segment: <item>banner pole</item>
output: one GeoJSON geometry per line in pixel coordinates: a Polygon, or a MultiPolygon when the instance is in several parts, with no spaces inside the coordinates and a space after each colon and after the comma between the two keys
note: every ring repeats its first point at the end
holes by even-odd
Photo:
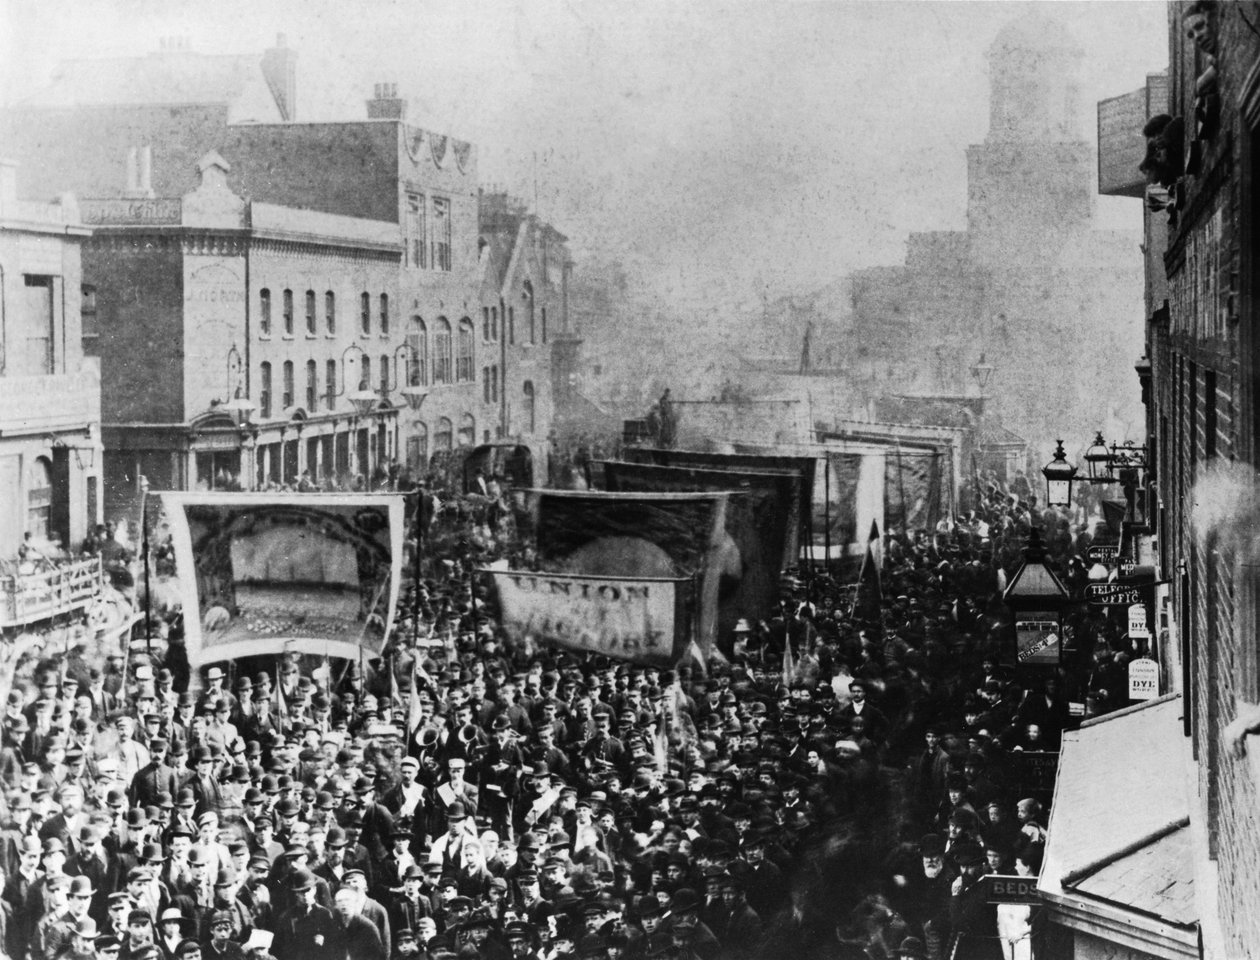
{"type": "MultiPolygon", "coordinates": [[[[824,477],[824,572],[830,576],[831,546],[831,537],[830,508],[831,504],[830,489],[830,454],[824,453],[823,461],[824,477]]],[[[811,557],[813,552],[811,543],[811,557]]]]}
{"type": "Polygon", "coordinates": [[[150,549],[147,519],[147,488],[141,491],[142,502],[141,515],[141,549],[143,554],[145,595],[144,611],[145,615],[145,632],[147,652],[152,657],[152,603],[150,549]]]}

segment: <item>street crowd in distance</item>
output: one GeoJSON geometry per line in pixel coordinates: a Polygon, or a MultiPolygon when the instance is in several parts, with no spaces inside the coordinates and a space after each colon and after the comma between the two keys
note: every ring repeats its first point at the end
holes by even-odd
{"type": "Polygon", "coordinates": [[[23,671],[8,694],[0,762],[5,821],[0,836],[4,953],[12,960],[272,960],[384,960],[394,958],[863,958],[1031,960],[1045,935],[1035,907],[987,904],[980,878],[988,873],[1037,875],[1046,838],[1047,798],[1030,794],[1015,762],[1021,752],[1056,750],[1075,701],[1094,714],[1124,706],[1129,640],[1086,607],[1067,617],[1062,666],[1032,680],[1001,664],[1007,626],[999,595],[1034,524],[1070,589],[1085,582],[1088,535],[1067,517],[1038,508],[1029,486],[976,478],[972,512],[922,531],[889,530],[875,608],[853,603],[853,591],[816,571],[784,575],[779,611],[720,640],[708,663],[661,670],[548,647],[508,644],[472,567],[496,553],[493,509],[475,549],[443,555],[434,508],[412,513],[399,616],[382,658],[364,664],[290,655],[257,669],[218,663],[190,675],[178,617],[163,625],[165,656],[122,652],[98,668],[76,649],[23,671]]]}

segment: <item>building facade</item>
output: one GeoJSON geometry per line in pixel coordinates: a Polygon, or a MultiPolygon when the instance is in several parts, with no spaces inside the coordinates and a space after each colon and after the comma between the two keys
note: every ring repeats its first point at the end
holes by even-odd
{"type": "Polygon", "coordinates": [[[228,163],[213,151],[200,161],[201,185],[181,198],[84,200],[85,215],[97,229],[84,251],[85,282],[93,292],[98,335],[86,343],[103,370],[106,507],[113,512],[131,512],[144,489],[255,489],[306,482],[351,486],[359,475],[366,482],[400,450],[398,412],[407,405],[400,388],[416,375],[410,366],[405,327],[391,316],[398,296],[400,250],[390,224],[242,200],[227,187],[228,163]],[[373,394],[357,405],[349,399],[365,389],[373,394]]]}
{"type": "MultiPolygon", "coordinates": [[[[149,57],[64,63],[49,88],[4,112],[0,128],[17,156],[53,158],[39,170],[41,185],[57,183],[97,199],[109,234],[139,225],[110,219],[123,201],[169,207],[201,190],[198,163],[212,151],[224,161],[225,188],[246,204],[244,286],[250,298],[241,305],[253,340],[260,338],[261,290],[269,291],[276,326],[292,316],[299,343],[313,297],[318,343],[341,343],[342,327],[371,331],[348,356],[368,368],[350,387],[370,386],[381,395],[380,416],[390,424],[358,429],[367,436],[326,452],[307,427],[292,427],[279,442],[262,438],[248,470],[238,465],[224,408],[213,411],[222,437],[155,446],[137,433],[142,423],[191,425],[211,398],[163,386],[166,399],[147,412],[121,398],[117,423],[131,423],[135,451],[183,450],[174,460],[145,453],[118,465],[110,490],[118,497],[147,477],[151,485],[196,485],[223,474],[242,474],[244,483],[278,482],[313,465],[379,464],[394,459],[423,474],[436,453],[520,433],[547,437],[552,409],[550,326],[563,311],[560,287],[567,255],[558,255],[551,269],[542,236],[560,236],[534,223],[498,247],[481,231],[476,149],[470,144],[412,123],[393,83],[377,84],[361,118],[338,122],[301,123],[297,111],[297,55],[281,39],[261,56],[211,57],[174,40],[149,57]],[[338,290],[319,279],[327,263],[309,269],[289,263],[297,238],[268,239],[262,223],[268,209],[285,210],[280,219],[297,224],[302,210],[388,226],[393,278],[338,290]],[[514,317],[534,318],[534,338],[512,341],[514,317]],[[428,392],[422,402],[399,403],[399,385],[428,392]],[[99,131],[98,148],[88,156],[79,147],[85,130],[99,131]],[[328,296],[335,302],[337,334],[324,333],[328,296]],[[275,286],[261,286],[259,270],[275,270],[275,286]]],[[[237,344],[222,328],[213,338],[211,369],[227,371],[225,356],[235,345],[242,371],[218,406],[238,399],[308,418],[309,364],[315,363],[316,395],[326,396],[329,356],[283,357],[288,344],[279,333],[266,343],[237,344]],[[270,388],[264,382],[263,362],[272,364],[270,388]]],[[[160,245],[113,253],[137,269],[194,279],[174,263],[190,254],[160,245]]],[[[111,382],[139,383],[150,369],[143,351],[117,351],[111,382]]],[[[159,294],[171,300],[190,291],[168,288],[159,294]]],[[[146,333],[120,335],[134,346],[146,333]]],[[[160,352],[179,338],[149,344],[160,352]]],[[[331,219],[318,228],[337,234],[331,219]]]]}
{"type": "Polygon", "coordinates": [[[100,371],[96,359],[84,355],[83,343],[97,336],[92,288],[84,286],[81,271],[81,246],[89,235],[72,195],[52,204],[20,200],[19,193],[28,196],[25,183],[19,192],[20,169],[8,160],[0,163],[0,560],[13,561],[27,536],[41,552],[57,546],[75,551],[101,516],[100,371]]]}
{"type": "Polygon", "coordinates": [[[1128,99],[1142,110],[1127,109],[1122,97],[1100,105],[1100,167],[1105,193],[1145,197],[1146,354],[1137,365],[1145,406],[1150,481],[1146,545],[1157,574],[1162,682],[1181,695],[1177,733],[1184,744],[1189,841],[1182,856],[1192,868],[1201,957],[1260,957],[1260,917],[1253,907],[1260,896],[1260,712],[1260,651],[1257,647],[1257,480],[1257,322],[1260,311],[1256,239],[1260,198],[1260,39],[1256,29],[1256,4],[1177,3],[1168,4],[1169,69],[1128,99]]]}

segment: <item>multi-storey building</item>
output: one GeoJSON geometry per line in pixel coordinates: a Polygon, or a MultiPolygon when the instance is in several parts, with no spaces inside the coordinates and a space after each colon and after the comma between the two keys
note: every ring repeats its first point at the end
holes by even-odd
{"type": "Polygon", "coordinates": [[[367,481],[399,451],[399,414],[410,407],[402,388],[419,379],[403,326],[395,317],[401,252],[393,224],[243,200],[227,187],[228,163],[213,151],[201,160],[198,189],[177,198],[84,200],[84,215],[96,229],[83,254],[85,282],[93,295],[96,331],[84,344],[101,359],[106,505],[112,512],[130,509],[146,482],[154,489],[250,488],[309,481],[350,485],[359,474],[367,481]]]}
{"type": "Polygon", "coordinates": [[[83,344],[98,335],[93,291],[81,279],[80,247],[91,231],[81,222],[77,204],[71,195],[53,204],[19,200],[18,167],[7,161],[0,162],[0,560],[14,560],[28,534],[38,550],[57,544],[75,551],[100,517],[100,372],[96,359],[84,356],[83,344]]]}
{"type": "MultiPolygon", "coordinates": [[[[1110,929],[1105,949],[1085,952],[1118,957],[1177,956],[1235,959],[1260,955],[1260,818],[1260,649],[1256,645],[1260,512],[1256,507],[1260,420],[1256,413],[1260,306],[1255,229],[1260,221],[1260,45],[1256,4],[1170,3],[1168,76],[1151,76],[1141,91],[1099,104],[1100,182],[1103,192],[1145,198],[1146,352],[1137,365],[1146,411],[1149,489],[1145,499],[1146,522],[1131,547],[1153,567],[1151,594],[1159,615],[1152,625],[1161,683],[1171,697],[1129,714],[1138,724],[1099,758],[1091,791],[1058,788],[1065,813],[1084,824],[1073,804],[1104,813],[1123,789],[1106,763],[1152,764],[1147,784],[1167,783],[1171,771],[1181,799],[1154,785],[1136,794],[1142,811],[1160,808],[1165,824],[1127,846],[1123,827],[1103,838],[1098,817],[1092,826],[1100,852],[1123,845],[1083,870],[1066,870],[1052,852],[1040,883],[1055,885],[1057,919],[1077,928],[1076,955],[1099,938],[1081,933],[1119,900],[1137,908],[1110,929]],[[1110,883],[1107,896],[1099,896],[1100,878],[1110,883]]],[[[1109,720],[1081,737],[1102,747],[1109,720]]],[[[1057,842],[1051,818],[1051,851],[1057,842]]]]}
{"type": "MultiPolygon", "coordinates": [[[[539,242],[510,238],[494,295],[486,287],[492,243],[480,233],[476,152],[470,144],[413,124],[394,84],[377,84],[364,118],[339,122],[298,122],[296,56],[281,40],[261,57],[214,57],[194,53],[184,42],[168,43],[160,53],[140,58],[71,61],[61,66],[50,88],[6,111],[0,122],[7,148],[21,158],[48,157],[39,172],[41,189],[53,183],[99,200],[176,204],[199,187],[197,164],[213,151],[223,158],[227,189],[250,205],[273,204],[296,224],[300,209],[389,226],[389,238],[373,233],[372,243],[389,242],[396,250],[392,282],[356,293],[354,302],[336,302],[345,323],[368,323],[371,386],[406,384],[429,391],[421,406],[391,404],[396,430],[370,431],[361,464],[395,456],[422,473],[434,453],[513,433],[547,436],[550,426],[551,372],[542,332],[561,310],[555,271],[532,266],[539,242]],[[513,351],[512,321],[523,309],[534,318],[534,340],[513,351]],[[94,134],[91,154],[79,148],[86,130],[94,134]],[[388,357],[389,381],[382,380],[381,358],[388,357]],[[510,373],[507,365],[517,359],[526,366],[510,373]],[[497,324],[485,309],[498,310],[497,324]]],[[[244,477],[284,478],[298,464],[325,464],[316,447],[287,435],[278,457],[264,449],[244,477]]],[[[308,291],[314,293],[318,328],[326,295],[343,293],[312,278],[309,285],[267,287],[276,318],[285,315],[284,289],[293,292],[296,327],[305,323],[308,291]]],[[[255,339],[262,305],[254,255],[249,256],[248,298],[237,304],[237,326],[248,323],[255,339]]],[[[261,407],[264,351],[251,346],[241,398],[261,407]]],[[[192,446],[185,445],[183,470],[171,462],[155,475],[181,484],[195,484],[201,476],[192,446]]],[[[134,351],[116,357],[122,368],[108,375],[132,383],[152,372],[145,354],[134,351]]],[[[307,386],[306,362],[295,359],[293,392],[301,399],[307,386]]],[[[133,457],[118,476],[124,487],[146,475],[133,457]]],[[[236,463],[229,451],[224,460],[204,456],[201,466],[214,475],[236,463]]],[[[272,369],[271,405],[285,386],[283,366],[272,369]]],[[[325,390],[327,358],[315,357],[318,391],[325,390]]],[[[162,423],[188,423],[191,407],[162,423]]],[[[155,247],[142,253],[158,260],[172,253],[155,247]]],[[[100,275],[111,271],[108,257],[98,263],[100,275]]],[[[218,341],[215,350],[226,354],[233,342],[218,341]]]]}

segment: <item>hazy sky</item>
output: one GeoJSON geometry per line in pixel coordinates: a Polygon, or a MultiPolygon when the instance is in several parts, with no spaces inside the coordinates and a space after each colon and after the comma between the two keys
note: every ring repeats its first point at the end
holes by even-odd
{"type": "MultiPolygon", "coordinates": [[[[657,288],[712,304],[739,303],[760,289],[776,294],[817,287],[858,266],[900,262],[908,231],[962,227],[965,207],[965,146],[984,139],[988,118],[985,50],[1001,26],[1037,7],[1065,21],[1085,50],[1083,132],[1093,139],[1093,102],[1137,88],[1167,62],[1166,5],[1152,2],[859,2],[544,0],[487,3],[476,0],[38,0],[2,0],[0,96],[7,103],[42,85],[62,57],[136,55],[157,49],[160,36],[183,35],[201,52],[261,52],[282,31],[299,54],[300,119],[362,117],[374,81],[394,81],[410,102],[409,120],[477,144],[483,184],[499,183],[528,198],[572,240],[575,252],[618,256],[657,288]]],[[[1104,199],[1099,208],[1106,223],[1138,228],[1138,201],[1104,199]]]]}

